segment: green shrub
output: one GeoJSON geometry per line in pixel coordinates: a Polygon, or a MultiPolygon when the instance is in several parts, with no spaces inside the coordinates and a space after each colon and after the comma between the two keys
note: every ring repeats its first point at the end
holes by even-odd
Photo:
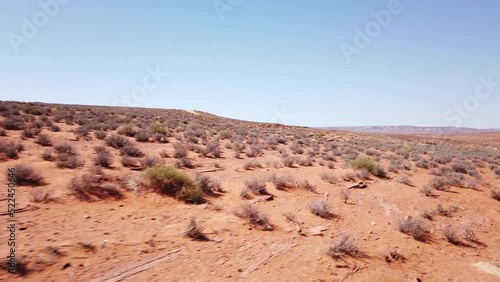
{"type": "Polygon", "coordinates": [[[176,169],[174,167],[162,165],[158,165],[146,170],[145,175],[146,180],[154,190],[162,194],[172,196],[180,200],[193,203],[203,203],[203,192],[201,187],[185,173],[176,169]]]}
{"type": "Polygon", "coordinates": [[[374,161],[371,157],[360,156],[350,162],[350,165],[353,169],[360,170],[364,169],[368,171],[372,174],[379,177],[385,177],[386,173],[382,166],[374,161]]]}
{"type": "Polygon", "coordinates": [[[154,124],[150,126],[149,131],[154,134],[154,133],[158,133],[162,135],[166,135],[167,134],[167,130],[165,126],[161,124],[154,124]]]}

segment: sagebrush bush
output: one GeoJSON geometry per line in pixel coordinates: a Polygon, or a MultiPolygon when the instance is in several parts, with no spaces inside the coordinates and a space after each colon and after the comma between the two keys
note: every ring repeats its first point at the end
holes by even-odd
{"type": "Polygon", "coordinates": [[[133,137],[137,133],[137,129],[134,125],[128,124],[127,124],[118,128],[117,133],[121,135],[124,135],[129,137],[133,137]]]}
{"type": "Polygon", "coordinates": [[[106,139],[106,144],[111,147],[118,149],[122,148],[130,144],[129,140],[125,137],[119,135],[113,134],[106,139]]]}
{"type": "Polygon", "coordinates": [[[380,177],[385,177],[386,173],[382,166],[377,163],[371,158],[369,157],[360,156],[350,162],[350,166],[354,169],[361,170],[361,169],[365,169],[375,176],[380,177]]]}
{"type": "MultiPolygon", "coordinates": [[[[16,166],[15,167],[15,177],[18,185],[30,185],[37,186],[44,185],[45,183],[44,179],[33,167],[25,165],[18,165],[16,166]]],[[[9,176],[6,177],[9,178],[9,176]]]]}
{"type": "Polygon", "coordinates": [[[204,201],[202,188],[192,179],[188,175],[183,172],[178,170],[174,167],[162,165],[157,165],[157,166],[150,168],[145,171],[145,179],[156,192],[166,195],[172,196],[180,200],[193,203],[201,203],[204,201]]]}
{"type": "Polygon", "coordinates": [[[180,143],[176,143],[172,146],[174,146],[174,158],[178,158],[181,159],[187,157],[188,152],[187,148],[184,144],[180,143]]]}
{"type": "Polygon", "coordinates": [[[23,130],[25,127],[25,123],[23,119],[21,117],[17,116],[9,116],[11,117],[6,117],[3,122],[3,128],[7,130],[23,130]]]}
{"type": "Polygon", "coordinates": [[[94,164],[106,168],[110,168],[113,161],[113,159],[110,152],[103,146],[98,146],[94,148],[97,154],[95,158],[94,159],[94,164]]]}
{"type": "MultiPolygon", "coordinates": [[[[21,143],[17,144],[17,145],[12,142],[8,143],[6,142],[0,141],[0,155],[3,154],[8,158],[13,159],[17,159],[18,157],[18,153],[22,151],[24,148],[21,143]]],[[[2,156],[0,156],[0,159],[2,159],[2,156]]]]}
{"type": "Polygon", "coordinates": [[[326,182],[333,184],[337,182],[337,177],[332,173],[330,173],[324,172],[320,174],[320,178],[326,182]]]}
{"type": "Polygon", "coordinates": [[[150,133],[146,130],[142,129],[143,130],[139,130],[135,136],[137,142],[148,142],[150,137],[150,133]]]}
{"type": "Polygon", "coordinates": [[[120,153],[122,156],[137,157],[143,157],[145,154],[138,148],[130,144],[125,146],[120,149],[120,153]]]}
{"type": "Polygon", "coordinates": [[[105,182],[105,178],[102,175],[90,172],[91,173],[86,173],[79,177],[74,177],[69,184],[68,189],[70,190],[70,194],[76,197],[77,199],[89,202],[95,201],[97,199],[104,199],[113,198],[119,200],[125,198],[123,193],[113,184],[105,182]]]}
{"type": "Polygon", "coordinates": [[[44,134],[40,134],[37,139],[36,142],[38,144],[44,146],[51,146],[53,145],[52,141],[48,135],[44,134]]]}
{"type": "Polygon", "coordinates": [[[490,194],[491,198],[495,199],[496,200],[500,201],[500,189],[491,189],[490,194]]]}
{"type": "Polygon", "coordinates": [[[266,189],[266,183],[264,180],[260,179],[251,179],[245,181],[245,186],[255,194],[258,195],[269,195],[269,193],[266,189]]]}
{"type": "Polygon", "coordinates": [[[398,227],[399,231],[405,234],[412,236],[415,240],[423,242],[426,242],[429,238],[429,229],[421,220],[408,216],[398,222],[398,227]]]}
{"type": "Polygon", "coordinates": [[[330,206],[329,203],[324,200],[316,200],[318,201],[314,201],[309,204],[309,209],[313,214],[322,218],[329,219],[333,217],[333,215],[330,210],[330,206]]]}
{"type": "Polygon", "coordinates": [[[101,130],[98,130],[94,132],[95,137],[100,140],[102,140],[106,138],[107,134],[105,131],[101,130]]]}
{"type": "Polygon", "coordinates": [[[256,208],[250,204],[247,203],[240,206],[235,212],[236,215],[241,218],[245,219],[252,225],[258,227],[263,230],[269,231],[273,230],[273,226],[271,225],[269,220],[267,216],[261,212],[256,208]]]}
{"type": "Polygon", "coordinates": [[[345,255],[350,256],[356,258],[361,258],[366,256],[366,254],[360,250],[353,240],[352,235],[345,233],[343,233],[333,242],[329,245],[328,253],[331,257],[335,259],[339,259],[345,255]]]}

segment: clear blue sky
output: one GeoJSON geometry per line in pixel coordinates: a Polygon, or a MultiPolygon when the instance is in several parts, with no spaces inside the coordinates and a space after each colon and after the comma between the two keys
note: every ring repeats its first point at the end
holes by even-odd
{"type": "Polygon", "coordinates": [[[118,102],[145,107],[194,109],[240,119],[311,126],[396,125],[433,125],[437,126],[500,127],[500,0],[443,0],[439,1],[423,0],[328,1],[310,0],[216,0],[203,0],[151,1],[59,0],[24,1],[0,0],[0,100],[12,100],[86,104],[112,105],[118,102]],[[363,29],[373,27],[368,46],[355,42],[356,28],[363,29]],[[390,21],[374,24],[373,12],[383,10],[391,15],[390,21]],[[343,43],[358,48],[359,53],[353,54],[349,63],[341,47],[343,43]],[[149,78],[147,67],[170,73],[159,76],[158,83],[149,78]],[[150,90],[132,96],[132,91],[144,87],[144,78],[150,90]],[[479,77],[493,79],[489,87],[482,86],[479,77]],[[52,3],[45,10],[40,3],[52,3]],[[37,28],[36,33],[29,29],[29,24],[37,28]]]}

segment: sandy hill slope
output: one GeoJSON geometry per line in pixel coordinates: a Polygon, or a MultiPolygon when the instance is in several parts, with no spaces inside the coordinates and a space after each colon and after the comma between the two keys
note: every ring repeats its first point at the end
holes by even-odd
{"type": "MultiPolygon", "coordinates": [[[[360,281],[498,281],[500,277],[500,135],[495,133],[485,135],[421,136],[378,135],[250,122],[220,117],[199,111],[130,108],[10,102],[0,102],[0,173],[2,209],[0,215],[7,227],[9,198],[16,199],[16,246],[17,274],[10,274],[8,261],[1,262],[0,281],[360,281]],[[16,183],[15,196],[7,190],[9,182],[16,183]],[[15,168],[16,179],[9,178],[8,168],[15,168]]],[[[9,255],[8,232],[0,232],[3,258],[9,255]]]]}

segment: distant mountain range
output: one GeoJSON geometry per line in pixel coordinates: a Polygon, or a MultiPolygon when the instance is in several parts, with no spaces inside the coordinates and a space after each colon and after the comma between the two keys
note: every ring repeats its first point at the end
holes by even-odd
{"type": "Polygon", "coordinates": [[[416,126],[355,126],[351,127],[323,127],[323,129],[348,131],[368,133],[391,134],[452,134],[477,133],[500,132],[500,129],[480,129],[457,127],[438,127],[416,126]]]}

